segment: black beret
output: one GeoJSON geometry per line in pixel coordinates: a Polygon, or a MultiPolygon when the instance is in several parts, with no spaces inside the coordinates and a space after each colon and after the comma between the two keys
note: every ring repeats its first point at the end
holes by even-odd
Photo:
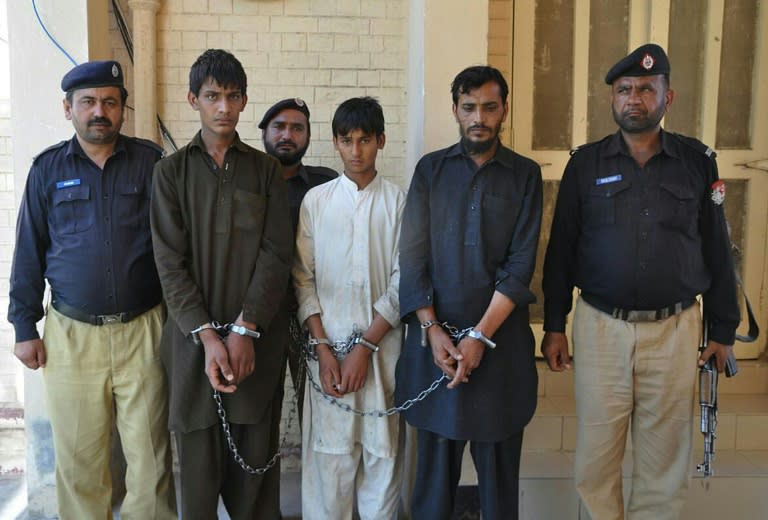
{"type": "Polygon", "coordinates": [[[63,78],[61,83],[61,87],[64,92],[68,92],[79,89],[112,86],[124,88],[123,74],[121,66],[117,61],[108,60],[106,61],[91,61],[78,65],[68,72],[63,78]]]}
{"type": "Polygon", "coordinates": [[[648,43],[639,47],[611,67],[605,77],[605,83],[611,85],[617,77],[625,76],[644,76],[664,74],[670,74],[670,66],[668,58],[663,48],[656,44],[648,43]]]}
{"type": "Polygon", "coordinates": [[[290,98],[279,101],[267,110],[258,126],[261,129],[265,129],[269,123],[277,114],[286,109],[291,109],[296,110],[304,114],[309,122],[310,112],[305,102],[300,98],[290,98]]]}

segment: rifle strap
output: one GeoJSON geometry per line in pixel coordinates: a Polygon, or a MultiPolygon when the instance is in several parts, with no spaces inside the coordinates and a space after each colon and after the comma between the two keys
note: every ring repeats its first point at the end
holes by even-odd
{"type": "MultiPolygon", "coordinates": [[[[742,280],[739,273],[738,266],[734,265],[734,269],[738,290],[740,291],[744,298],[748,321],[748,330],[747,335],[736,334],[735,339],[738,341],[745,343],[750,343],[756,341],[759,335],[759,327],[755,317],[749,300],[744,289],[742,280]]],[[[737,252],[738,250],[734,247],[737,252]]]]}

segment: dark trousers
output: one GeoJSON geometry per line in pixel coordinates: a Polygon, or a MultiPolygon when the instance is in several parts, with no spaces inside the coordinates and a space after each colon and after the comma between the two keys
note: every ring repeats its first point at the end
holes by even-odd
{"type": "MultiPolygon", "coordinates": [[[[460,477],[463,452],[467,441],[447,439],[429,431],[418,429],[417,473],[413,496],[412,518],[422,520],[445,520],[451,518],[458,484],[460,477]]],[[[470,452],[477,470],[480,504],[484,520],[514,520],[518,519],[519,469],[523,433],[522,431],[501,442],[482,442],[470,441],[470,452]]]]}
{"type": "MultiPolygon", "coordinates": [[[[234,460],[227,447],[226,439],[219,423],[212,427],[184,434],[175,433],[180,463],[181,507],[181,517],[185,520],[216,520],[219,494],[232,520],[280,520],[280,462],[262,475],[249,475],[234,460]]],[[[272,405],[272,420],[253,425],[230,424],[232,435],[240,454],[246,462],[255,468],[264,466],[278,449],[280,406],[272,405]]]]}

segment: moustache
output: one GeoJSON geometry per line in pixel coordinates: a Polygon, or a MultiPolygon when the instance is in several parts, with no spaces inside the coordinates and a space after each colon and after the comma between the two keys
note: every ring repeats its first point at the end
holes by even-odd
{"type": "Polygon", "coordinates": [[[102,118],[98,117],[93,119],[88,122],[88,126],[98,125],[111,126],[112,126],[112,124],[110,120],[106,118],[102,118]]]}
{"type": "Polygon", "coordinates": [[[284,146],[285,145],[289,145],[294,147],[298,146],[292,141],[288,140],[284,140],[279,142],[276,144],[276,147],[284,146]]]}
{"type": "Polygon", "coordinates": [[[482,125],[475,125],[468,127],[467,131],[468,130],[469,131],[477,129],[490,131],[491,130],[489,127],[482,125]]]}

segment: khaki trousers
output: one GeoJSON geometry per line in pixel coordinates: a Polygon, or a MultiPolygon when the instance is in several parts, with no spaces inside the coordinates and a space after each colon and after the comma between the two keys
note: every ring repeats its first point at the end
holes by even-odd
{"type": "Polygon", "coordinates": [[[127,323],[95,326],[67,318],[50,306],[45,324],[44,338],[47,354],[47,363],[43,373],[56,457],[56,481],[60,520],[101,520],[111,517],[110,436],[112,421],[116,420],[127,464],[126,484],[127,492],[120,513],[123,520],[176,519],[176,512],[167,424],[168,412],[166,379],[159,360],[159,342],[164,319],[162,306],[158,306],[127,323]]]}
{"type": "Polygon", "coordinates": [[[628,429],[631,423],[633,456],[632,489],[628,503],[627,518],[631,520],[669,520],[678,518],[688,485],[692,436],[694,390],[697,371],[697,348],[701,335],[701,317],[698,303],[675,316],[656,322],[632,323],[616,319],[594,308],[579,297],[575,312],[573,332],[576,401],[578,422],[575,467],[576,487],[593,520],[624,520],[624,501],[622,495],[622,465],[628,429]]]}

